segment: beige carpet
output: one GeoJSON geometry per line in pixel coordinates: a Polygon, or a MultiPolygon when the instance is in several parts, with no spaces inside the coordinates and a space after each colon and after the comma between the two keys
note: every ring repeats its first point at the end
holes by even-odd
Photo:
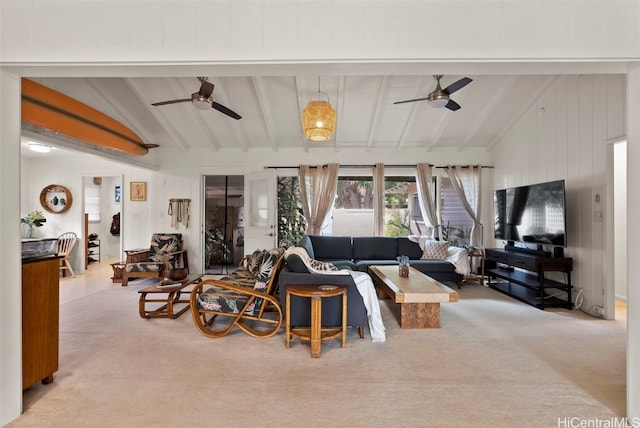
{"type": "Polygon", "coordinates": [[[310,359],[308,344],[294,339],[292,348],[285,350],[283,334],[261,341],[238,331],[222,339],[206,339],[196,330],[188,312],[176,320],[139,318],[137,307],[140,285],[121,286],[109,282],[108,272],[100,279],[64,279],[60,329],[60,368],[52,385],[35,385],[24,393],[25,413],[9,427],[249,427],[284,426],[325,427],[558,427],[558,418],[579,417],[584,419],[621,417],[625,414],[625,364],[626,334],[624,322],[598,320],[567,310],[540,311],[475,283],[467,284],[460,292],[460,302],[442,305],[442,329],[400,330],[387,301],[380,305],[387,330],[386,343],[373,343],[368,334],[363,340],[350,328],[347,349],[340,348],[338,340],[323,342],[321,359],[310,359]],[[76,294],[73,283],[84,283],[76,294]],[[94,292],[86,292],[90,283],[94,292]]]}

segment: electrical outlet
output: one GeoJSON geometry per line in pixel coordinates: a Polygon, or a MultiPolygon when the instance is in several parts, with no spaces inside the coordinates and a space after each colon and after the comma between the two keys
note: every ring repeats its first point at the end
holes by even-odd
{"type": "Polygon", "coordinates": [[[597,315],[604,316],[604,308],[601,306],[595,306],[594,305],[593,310],[597,315]]]}

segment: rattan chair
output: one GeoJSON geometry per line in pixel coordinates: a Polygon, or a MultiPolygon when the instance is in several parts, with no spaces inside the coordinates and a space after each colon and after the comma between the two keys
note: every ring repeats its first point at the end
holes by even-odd
{"type": "Polygon", "coordinates": [[[63,274],[64,277],[64,270],[68,270],[75,279],[75,274],[71,265],[70,260],[70,254],[76,243],[78,239],[77,234],[73,232],[66,232],[58,237],[58,256],[62,257],[60,260],[60,265],[59,269],[63,274]]]}
{"type": "Polygon", "coordinates": [[[274,295],[277,291],[278,276],[283,266],[283,251],[279,249],[255,251],[252,256],[243,259],[244,265],[232,274],[219,280],[207,279],[196,285],[191,291],[190,302],[192,317],[197,328],[204,335],[211,338],[218,338],[227,335],[236,326],[251,336],[258,338],[269,338],[278,332],[283,322],[283,313],[278,300],[274,295]],[[214,326],[215,319],[220,319],[220,323],[214,326]]]}

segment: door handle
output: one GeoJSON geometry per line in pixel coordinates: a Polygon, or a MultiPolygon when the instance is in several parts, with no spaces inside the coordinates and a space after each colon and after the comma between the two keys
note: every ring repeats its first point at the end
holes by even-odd
{"type": "Polygon", "coordinates": [[[270,236],[273,237],[274,235],[274,233],[269,233],[267,234],[266,235],[266,236],[270,236]]]}

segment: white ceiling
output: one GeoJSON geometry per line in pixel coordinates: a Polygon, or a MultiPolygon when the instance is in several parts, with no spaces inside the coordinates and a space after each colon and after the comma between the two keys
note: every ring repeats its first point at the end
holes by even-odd
{"type": "MultiPolygon", "coordinates": [[[[638,65],[633,62],[560,62],[461,63],[409,63],[245,64],[208,66],[187,65],[111,68],[43,67],[22,70],[22,74],[38,82],[87,104],[118,120],[138,134],[145,143],[159,145],[155,152],[173,148],[182,151],[202,149],[214,152],[228,148],[281,150],[291,148],[301,148],[311,152],[318,147],[355,148],[368,151],[419,148],[427,150],[442,148],[464,150],[468,148],[490,149],[553,83],[561,74],[624,73],[638,65]],[[301,130],[301,112],[309,101],[318,98],[318,84],[337,112],[337,131],[330,141],[321,143],[307,141],[301,130]],[[396,101],[424,97],[436,87],[433,73],[446,73],[441,81],[443,88],[463,77],[472,78],[472,82],[450,96],[463,107],[455,112],[444,108],[434,109],[425,101],[395,105],[396,101]],[[201,87],[196,76],[205,76],[215,85],[213,100],[242,115],[242,120],[235,120],[213,109],[199,110],[189,102],[153,107],[152,103],[189,97],[201,87]]],[[[127,155],[122,160],[131,161],[132,156],[127,155]]],[[[97,154],[94,148],[87,153],[97,154]]]]}
{"type": "Polygon", "coordinates": [[[243,116],[241,120],[235,120],[213,109],[203,111],[195,108],[190,102],[153,107],[151,103],[173,99],[188,98],[199,89],[200,83],[196,77],[128,77],[94,77],[88,78],[66,77],[32,78],[38,82],[87,104],[118,120],[138,134],[145,143],[158,144],[157,150],[172,147],[182,150],[240,148],[246,150],[261,148],[277,150],[297,147],[311,150],[315,147],[360,148],[365,150],[414,148],[490,148],[505,131],[553,81],[554,75],[446,75],[441,80],[442,88],[466,76],[474,81],[450,96],[463,107],[454,112],[444,108],[434,109],[425,101],[394,105],[396,101],[424,97],[436,87],[432,75],[376,75],[306,76],[254,76],[208,77],[215,86],[213,99],[243,116]],[[301,130],[301,112],[309,101],[318,98],[318,79],[321,91],[326,93],[337,112],[337,131],[329,142],[319,143],[306,141],[301,130]]]}

